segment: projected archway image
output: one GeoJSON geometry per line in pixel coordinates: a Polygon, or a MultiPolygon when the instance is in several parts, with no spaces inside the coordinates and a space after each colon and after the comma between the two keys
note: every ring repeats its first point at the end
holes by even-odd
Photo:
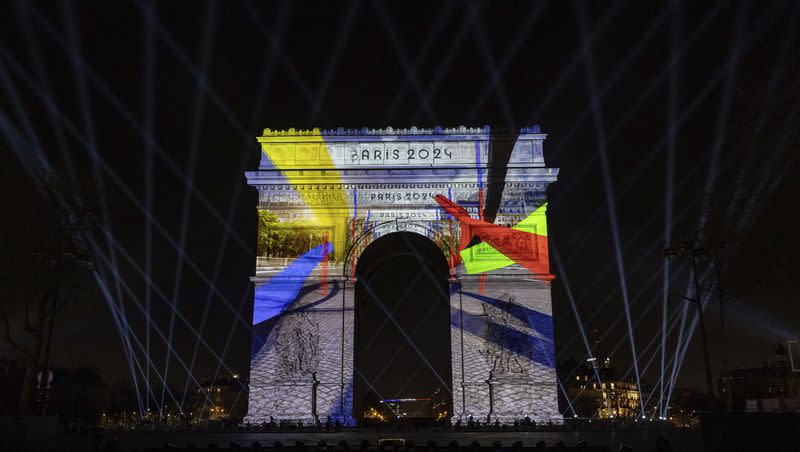
{"type": "Polygon", "coordinates": [[[447,421],[452,413],[452,388],[449,293],[448,288],[448,264],[440,248],[432,241],[418,234],[407,232],[397,232],[383,236],[368,246],[360,256],[356,267],[354,353],[354,417],[363,421],[388,421],[401,419],[447,421]]]}

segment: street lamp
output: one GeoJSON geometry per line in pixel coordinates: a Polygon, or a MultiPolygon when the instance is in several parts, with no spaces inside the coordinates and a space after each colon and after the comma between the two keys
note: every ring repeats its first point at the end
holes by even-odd
{"type": "Polygon", "coordinates": [[[714,399],[714,389],[711,370],[708,344],[703,315],[702,300],[702,295],[697,268],[697,263],[706,261],[709,256],[705,249],[693,238],[682,240],[677,244],[673,246],[667,247],[664,251],[665,258],[670,262],[682,257],[689,257],[692,265],[693,283],[695,290],[695,298],[683,296],[684,300],[695,303],[697,307],[703,345],[704,358],[708,397],[714,399]]]}

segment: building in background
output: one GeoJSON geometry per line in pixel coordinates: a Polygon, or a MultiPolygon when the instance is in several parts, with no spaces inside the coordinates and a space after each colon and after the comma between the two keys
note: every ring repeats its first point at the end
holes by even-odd
{"type": "Polygon", "coordinates": [[[247,385],[237,372],[229,376],[206,381],[201,383],[201,388],[195,389],[188,397],[188,402],[184,409],[184,416],[188,417],[193,423],[210,421],[241,422],[246,413],[247,405],[247,385]]]}
{"type": "Polygon", "coordinates": [[[580,365],[574,376],[567,382],[567,393],[575,413],[578,417],[604,419],[628,418],[632,419],[638,417],[640,409],[639,389],[635,382],[621,379],[612,365],[610,358],[606,358],[598,362],[596,358],[591,358],[580,365]]]}
{"type": "Polygon", "coordinates": [[[793,371],[787,351],[787,347],[783,343],[779,342],[776,347],[774,356],[760,367],[730,370],[726,375],[722,377],[721,386],[726,404],[729,411],[767,412],[800,412],[800,372],[793,371]]]}

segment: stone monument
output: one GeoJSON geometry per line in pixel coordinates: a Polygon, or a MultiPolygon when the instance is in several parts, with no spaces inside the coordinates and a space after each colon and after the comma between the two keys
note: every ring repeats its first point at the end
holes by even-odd
{"type": "Polygon", "coordinates": [[[265,131],[259,139],[263,155],[258,170],[246,173],[247,183],[259,192],[259,256],[253,281],[255,287],[254,330],[247,422],[256,423],[281,419],[309,422],[337,421],[346,425],[353,425],[353,334],[357,261],[364,250],[376,239],[402,230],[450,245],[441,249],[450,264],[450,324],[441,326],[450,329],[452,422],[469,419],[507,423],[527,416],[537,422],[560,421],[554,353],[546,220],[546,188],[557,179],[558,169],[545,167],[542,145],[546,137],[536,125],[510,134],[492,134],[489,128],[459,128],[359,129],[265,131]],[[521,247],[546,270],[536,275],[486,244],[458,250],[460,225],[438,205],[434,197],[441,194],[467,210],[473,218],[482,219],[489,185],[503,191],[493,223],[511,227],[528,223],[529,240],[505,245],[521,247]],[[493,149],[505,146],[512,151],[501,180],[490,168],[493,149]]]}

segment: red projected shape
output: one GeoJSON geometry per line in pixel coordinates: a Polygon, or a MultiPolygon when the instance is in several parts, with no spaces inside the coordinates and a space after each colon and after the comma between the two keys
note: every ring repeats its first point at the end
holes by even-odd
{"type": "MultiPolygon", "coordinates": [[[[549,272],[549,259],[546,246],[536,246],[537,242],[547,244],[547,236],[517,230],[472,218],[465,209],[439,193],[434,198],[442,208],[459,221],[461,229],[459,251],[466,249],[474,236],[493,247],[505,256],[522,266],[541,279],[550,280],[554,278],[549,272]]],[[[461,256],[456,254],[456,266],[461,260],[461,256]]]]}

